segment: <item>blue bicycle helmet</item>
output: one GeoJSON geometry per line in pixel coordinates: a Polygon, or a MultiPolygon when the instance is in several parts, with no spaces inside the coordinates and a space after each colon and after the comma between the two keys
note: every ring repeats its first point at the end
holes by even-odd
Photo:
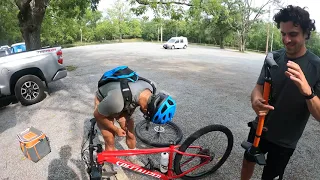
{"type": "Polygon", "coordinates": [[[150,119],[153,123],[160,124],[164,124],[172,120],[176,110],[176,103],[174,99],[172,97],[168,95],[163,93],[158,93],[160,94],[154,95],[152,96],[148,104],[147,113],[150,119]]]}

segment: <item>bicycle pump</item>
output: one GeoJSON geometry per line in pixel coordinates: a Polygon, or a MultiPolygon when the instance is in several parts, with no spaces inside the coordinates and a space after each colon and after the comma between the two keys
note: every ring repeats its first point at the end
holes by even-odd
{"type": "MultiPolygon", "coordinates": [[[[263,130],[265,118],[265,115],[261,116],[259,116],[259,119],[253,144],[249,142],[245,141],[242,142],[241,146],[246,150],[249,155],[254,157],[255,161],[260,165],[266,165],[266,162],[264,154],[262,153],[261,152],[258,146],[259,146],[260,138],[263,130]]],[[[265,77],[264,76],[265,81],[263,87],[263,97],[265,101],[265,104],[268,104],[269,100],[272,82],[272,80],[270,70],[278,67],[278,65],[274,60],[273,54],[272,53],[268,53],[265,59],[264,63],[264,67],[265,77]]]]}

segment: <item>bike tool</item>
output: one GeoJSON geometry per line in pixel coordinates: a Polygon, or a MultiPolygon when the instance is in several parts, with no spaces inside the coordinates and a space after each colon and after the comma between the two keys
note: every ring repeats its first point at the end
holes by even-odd
{"type": "MultiPolygon", "coordinates": [[[[249,142],[245,141],[242,142],[241,146],[246,150],[249,155],[250,156],[254,157],[255,161],[260,165],[266,165],[266,162],[264,154],[262,153],[261,152],[258,146],[259,146],[260,138],[263,130],[265,119],[265,115],[261,116],[259,116],[259,119],[253,144],[249,142]]],[[[265,77],[264,76],[265,81],[263,87],[263,97],[265,101],[265,104],[268,104],[269,100],[272,83],[271,72],[270,74],[271,69],[278,68],[278,64],[276,63],[274,59],[274,55],[272,53],[268,53],[265,59],[264,63],[264,67],[265,77]]]]}

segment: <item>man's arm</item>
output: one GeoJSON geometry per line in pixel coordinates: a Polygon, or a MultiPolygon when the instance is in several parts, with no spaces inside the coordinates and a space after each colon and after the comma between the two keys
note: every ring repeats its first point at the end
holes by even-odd
{"type": "Polygon", "coordinates": [[[251,104],[252,102],[253,104],[254,100],[259,99],[263,99],[263,85],[265,81],[264,74],[265,76],[265,71],[264,64],[261,69],[260,73],[255,86],[251,94],[251,104]]]}
{"type": "MultiPolygon", "coordinates": [[[[306,100],[308,108],[311,114],[316,120],[320,122],[320,100],[318,96],[316,94],[312,99],[308,99],[306,100]]],[[[310,95],[312,92],[310,87],[310,93],[307,93],[310,95]]],[[[318,92],[317,90],[316,93],[318,92]]]]}
{"type": "Polygon", "coordinates": [[[264,104],[265,102],[265,100],[263,98],[263,85],[257,84],[256,85],[252,92],[251,97],[251,101],[253,110],[255,111],[258,116],[268,115],[269,110],[274,110],[274,107],[268,104],[264,104]]]}
{"type": "Polygon", "coordinates": [[[255,102],[253,101],[255,100],[259,98],[259,99],[262,98],[263,98],[263,85],[257,84],[256,85],[252,91],[251,96],[251,103],[255,102]]]}
{"type": "MultiPolygon", "coordinates": [[[[298,64],[292,61],[288,61],[287,65],[288,67],[287,71],[285,73],[286,76],[293,81],[298,88],[299,88],[300,92],[303,96],[307,96],[312,94],[312,91],[310,86],[303,72],[298,64]]],[[[320,122],[320,101],[318,95],[320,91],[320,82],[318,81],[314,87],[316,96],[309,100],[306,100],[309,111],[316,120],[320,122]]]]}

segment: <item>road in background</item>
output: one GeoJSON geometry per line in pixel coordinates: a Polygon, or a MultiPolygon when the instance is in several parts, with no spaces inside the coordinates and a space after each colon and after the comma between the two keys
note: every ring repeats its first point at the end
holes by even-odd
{"type": "MultiPolygon", "coordinates": [[[[16,104],[0,110],[0,150],[1,158],[0,167],[1,171],[0,179],[56,179],[87,179],[85,169],[80,157],[80,149],[92,116],[94,94],[96,90],[97,83],[103,72],[118,65],[126,65],[135,70],[142,76],[151,79],[157,83],[158,90],[167,92],[177,100],[178,106],[177,112],[173,121],[180,126],[184,134],[184,139],[200,128],[210,124],[222,124],[230,128],[234,136],[234,147],[230,156],[224,165],[213,175],[205,179],[235,180],[240,178],[243,150],[240,145],[242,141],[246,139],[248,131],[247,122],[253,120],[255,116],[250,103],[250,94],[258,77],[265,55],[256,53],[241,53],[231,50],[221,50],[213,47],[191,46],[186,49],[167,50],[162,48],[161,44],[147,43],[122,43],[118,44],[95,45],[63,49],[64,61],[66,65],[77,67],[74,71],[70,71],[67,77],[49,85],[51,93],[45,100],[32,106],[26,107],[16,104]],[[29,126],[35,126],[47,134],[50,139],[52,152],[38,163],[34,163],[24,158],[20,149],[16,135],[29,126]]],[[[304,134],[287,168],[286,179],[302,179],[315,180],[320,177],[319,146],[320,124],[313,120],[308,123],[304,134]]],[[[127,177],[132,180],[151,179],[146,176],[125,170],[127,177]]],[[[263,167],[256,167],[254,178],[258,179],[263,167]]],[[[142,117],[140,113],[136,112],[137,122],[142,117]]],[[[122,148],[121,143],[117,143],[117,148],[122,148]]],[[[140,141],[137,146],[143,147],[140,141]]]]}

